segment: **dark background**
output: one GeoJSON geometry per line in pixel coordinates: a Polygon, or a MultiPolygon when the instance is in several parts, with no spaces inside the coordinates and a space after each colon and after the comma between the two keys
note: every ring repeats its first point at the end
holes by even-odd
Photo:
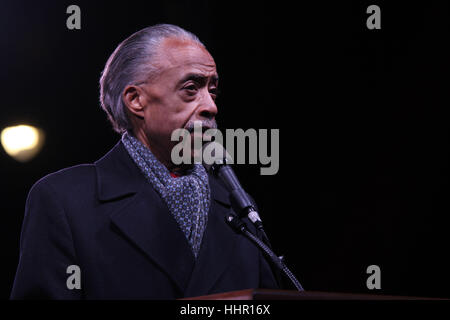
{"type": "Polygon", "coordinates": [[[307,290],[449,297],[450,278],[448,257],[449,169],[448,141],[449,71],[449,6],[442,1],[401,1],[317,2],[313,5],[300,2],[296,6],[281,2],[177,1],[127,1],[8,1],[0,6],[0,85],[1,91],[0,128],[19,123],[29,123],[46,130],[46,142],[40,154],[29,163],[18,163],[0,149],[2,250],[0,298],[8,299],[18,260],[18,246],[26,196],[32,184],[45,175],[68,166],[96,161],[118,141],[98,103],[98,79],[107,59],[118,43],[135,31],[156,23],[174,23],[198,35],[215,58],[220,76],[221,95],[218,99],[219,114],[217,119],[221,128],[280,128],[280,170],[276,176],[260,176],[258,165],[234,166],[243,186],[255,197],[276,252],[285,255],[289,265],[307,290]],[[381,268],[381,290],[369,291],[366,286],[366,268],[373,263],[381,268]],[[371,3],[381,6],[382,30],[368,30],[366,9],[371,3]],[[81,30],[68,30],[66,8],[73,3],[81,7],[81,30]]]}

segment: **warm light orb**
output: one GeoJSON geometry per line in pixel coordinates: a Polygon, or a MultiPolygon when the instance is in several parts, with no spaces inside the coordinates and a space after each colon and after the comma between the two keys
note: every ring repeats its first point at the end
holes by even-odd
{"type": "Polygon", "coordinates": [[[23,162],[31,160],[40,150],[43,144],[44,136],[43,132],[39,129],[28,125],[18,125],[16,126],[8,127],[2,130],[1,135],[1,143],[7,154],[9,155],[18,161],[23,162]]]}

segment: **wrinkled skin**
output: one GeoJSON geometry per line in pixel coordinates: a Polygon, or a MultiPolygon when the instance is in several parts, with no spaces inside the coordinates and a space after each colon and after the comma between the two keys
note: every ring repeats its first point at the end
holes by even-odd
{"type": "Polygon", "coordinates": [[[218,76],[214,60],[206,49],[193,41],[168,38],[162,41],[155,61],[159,71],[156,76],[141,84],[127,86],[123,93],[123,99],[128,110],[129,117],[132,123],[135,136],[148,147],[157,158],[161,162],[170,170],[174,172],[181,170],[173,164],[170,157],[173,146],[179,142],[171,142],[171,134],[175,129],[184,128],[193,121],[203,121],[205,128],[215,125],[215,117],[218,111],[215,102],[217,92],[218,76]]]}

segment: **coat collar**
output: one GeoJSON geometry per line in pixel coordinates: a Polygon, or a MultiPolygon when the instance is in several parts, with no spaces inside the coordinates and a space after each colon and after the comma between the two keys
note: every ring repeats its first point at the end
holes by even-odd
{"type": "Polygon", "coordinates": [[[97,161],[95,162],[97,178],[97,187],[98,197],[100,201],[108,201],[138,192],[145,184],[146,180],[129,155],[121,141],[119,141],[107,154],[97,161]]]}
{"type": "Polygon", "coordinates": [[[214,284],[227,267],[235,244],[235,235],[225,222],[225,215],[231,210],[227,191],[215,177],[209,174],[209,179],[211,194],[211,203],[208,215],[208,221],[199,255],[195,260],[186,238],[164,202],[147,181],[120,141],[113,149],[95,163],[97,174],[97,187],[98,197],[101,202],[117,202],[110,215],[112,222],[118,227],[125,239],[134,243],[169,276],[179,289],[183,295],[199,295],[207,292],[214,284]]]}
{"type": "MultiPolygon", "coordinates": [[[[97,187],[98,197],[100,201],[108,201],[136,193],[148,184],[147,180],[129,155],[121,141],[119,141],[104,157],[95,162],[97,178],[97,187]]],[[[226,189],[209,173],[209,180],[211,192],[211,198],[216,200],[225,205],[230,207],[230,203],[226,189]]]]}

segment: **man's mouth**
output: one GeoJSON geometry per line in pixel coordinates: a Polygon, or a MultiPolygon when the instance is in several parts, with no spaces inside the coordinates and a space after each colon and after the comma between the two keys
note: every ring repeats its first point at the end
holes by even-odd
{"type": "Polygon", "coordinates": [[[217,124],[214,119],[209,119],[207,120],[202,120],[204,121],[199,120],[195,121],[188,121],[184,127],[184,129],[188,130],[189,134],[190,133],[194,132],[197,127],[197,132],[200,128],[202,132],[203,133],[209,129],[213,129],[217,128],[217,124]]]}
{"type": "MultiPolygon", "coordinates": [[[[208,126],[207,126],[201,126],[201,133],[203,134],[208,130],[212,128],[208,126]]],[[[187,129],[190,134],[191,134],[195,132],[195,128],[191,127],[190,127],[188,128],[187,129]]],[[[198,129],[197,130],[198,132],[198,129]]]]}
{"type": "Polygon", "coordinates": [[[210,128],[202,128],[202,129],[200,132],[199,130],[195,131],[193,130],[190,134],[191,138],[194,139],[198,139],[202,141],[209,141],[211,136],[212,136],[211,133],[205,134],[205,132],[210,128]]]}

